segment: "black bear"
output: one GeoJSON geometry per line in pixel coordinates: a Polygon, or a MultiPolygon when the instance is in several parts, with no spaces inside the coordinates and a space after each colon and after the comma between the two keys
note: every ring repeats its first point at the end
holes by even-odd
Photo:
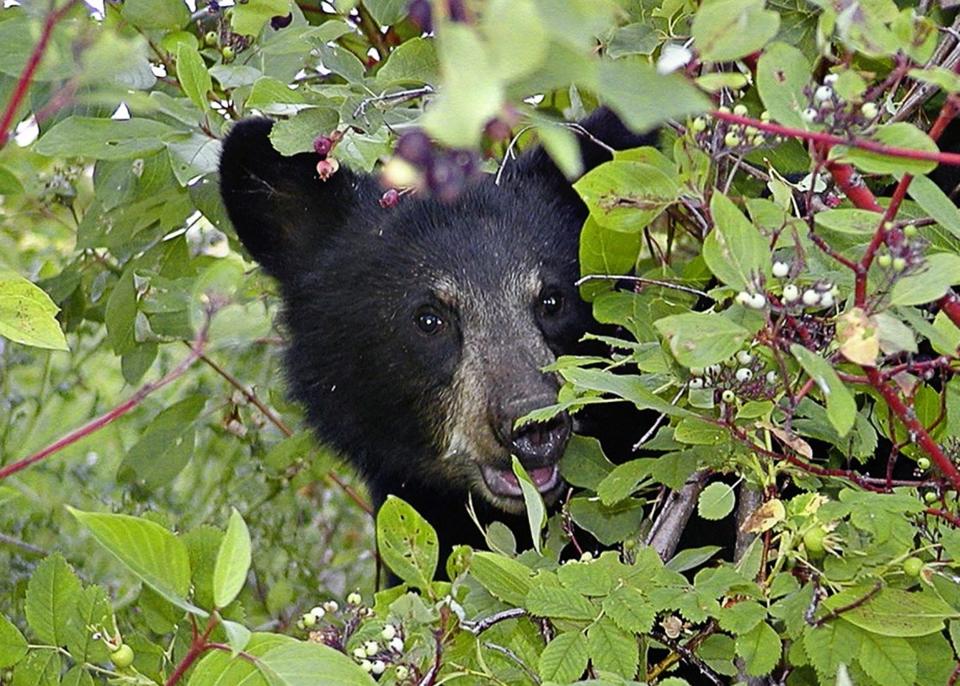
{"type": "MultiPolygon", "coordinates": [[[[479,544],[482,540],[464,505],[470,492],[480,520],[504,520],[523,540],[522,497],[511,467],[511,455],[517,455],[548,503],[564,488],[556,467],[571,434],[571,419],[563,414],[550,422],[515,428],[515,421],[532,410],[555,402],[559,382],[541,369],[561,354],[578,352],[580,337],[592,326],[591,308],[578,297],[578,238],[588,210],[544,151],[536,148],[508,163],[498,184],[491,175],[473,184],[452,203],[415,195],[390,208],[381,208],[378,179],[343,168],[323,182],[315,169],[320,158],[311,152],[283,158],[269,143],[270,120],[252,119],[236,123],[225,142],[220,167],[222,193],[229,216],[247,250],[280,285],[288,343],[285,362],[288,384],[320,439],[345,455],[361,472],[378,507],[392,493],[412,504],[438,530],[442,553],[456,543],[479,544]]],[[[629,132],[611,111],[602,108],[582,122],[581,151],[585,171],[611,158],[610,150],[650,144],[650,138],[629,132]]]]}

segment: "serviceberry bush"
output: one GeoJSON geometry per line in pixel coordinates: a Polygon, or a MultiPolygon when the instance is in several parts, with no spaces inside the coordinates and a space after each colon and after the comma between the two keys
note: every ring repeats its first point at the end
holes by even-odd
{"type": "Polygon", "coordinates": [[[264,684],[742,684],[938,686],[960,682],[960,301],[952,290],[960,281],[958,17],[948,3],[569,0],[200,0],[20,1],[0,9],[0,683],[25,686],[264,684]],[[331,179],[343,166],[380,174],[384,209],[418,195],[454,200],[483,174],[497,174],[523,150],[542,144],[590,210],[581,238],[582,295],[608,330],[605,357],[561,358],[551,369],[565,381],[556,405],[536,411],[526,422],[611,401],[636,406],[630,459],[611,463],[596,440],[575,436],[560,466],[570,489],[555,513],[530,489],[525,500],[535,549],[521,551],[506,526],[490,525],[485,550],[460,547],[441,561],[434,530],[404,501],[389,499],[376,519],[357,480],[309,437],[278,384],[273,288],[240,254],[218,200],[216,169],[222,138],[234,120],[258,113],[275,119],[271,143],[281,154],[315,153],[319,179],[331,179]],[[659,145],[628,150],[581,177],[575,121],[605,103],[636,131],[660,129],[659,145]],[[727,522],[728,537],[704,542],[700,531],[710,522],[727,522]],[[384,567],[403,583],[378,587],[384,567]]]}

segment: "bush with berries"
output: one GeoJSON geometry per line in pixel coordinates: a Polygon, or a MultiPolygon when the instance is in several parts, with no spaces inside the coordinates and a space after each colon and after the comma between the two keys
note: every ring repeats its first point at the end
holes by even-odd
{"type": "Polygon", "coordinates": [[[617,0],[196,0],[10,2],[0,13],[0,666],[0,683],[24,685],[391,684],[738,684],[947,686],[960,682],[960,298],[959,153],[960,19],[948,3],[617,0]],[[509,528],[490,525],[485,550],[460,547],[441,561],[433,528],[403,501],[390,499],[375,520],[361,485],[308,435],[279,387],[271,285],[240,256],[218,198],[216,168],[222,139],[232,122],[253,113],[273,117],[272,144],[283,155],[314,152],[321,180],[346,167],[380,173],[383,208],[395,208],[414,194],[453,200],[482,174],[499,174],[521,150],[542,144],[590,210],[581,238],[582,293],[597,321],[614,327],[606,357],[562,357],[552,368],[565,382],[556,403],[527,417],[532,422],[597,403],[628,402],[639,409],[633,459],[614,465],[594,439],[575,437],[560,465],[571,490],[556,513],[548,511],[533,488],[524,490],[534,548],[520,551],[509,528]],[[576,123],[601,102],[636,131],[660,129],[659,145],[624,151],[581,177],[576,123]],[[702,520],[732,520],[730,540],[689,548],[683,533],[694,512],[702,520]],[[376,585],[386,567],[402,582],[390,588],[376,585]]]}

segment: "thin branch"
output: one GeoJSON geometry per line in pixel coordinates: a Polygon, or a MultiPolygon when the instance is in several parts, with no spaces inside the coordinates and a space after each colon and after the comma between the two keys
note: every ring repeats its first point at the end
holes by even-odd
{"type": "Polygon", "coordinates": [[[497,613],[476,621],[462,621],[460,626],[464,629],[475,635],[479,634],[500,622],[524,616],[528,613],[520,608],[512,608],[497,613]]]}
{"type": "Polygon", "coordinates": [[[704,488],[709,472],[705,470],[700,470],[692,475],[680,490],[672,491],[647,536],[646,543],[656,551],[662,559],[666,560],[672,557],[682,534],[696,505],[700,493],[704,488]]]}
{"type": "Polygon", "coordinates": [[[601,274],[592,274],[583,277],[576,281],[574,285],[579,286],[586,282],[600,280],[619,280],[663,287],[681,291],[696,295],[701,297],[710,298],[709,294],[704,291],[672,282],[629,275],[601,274]]]}

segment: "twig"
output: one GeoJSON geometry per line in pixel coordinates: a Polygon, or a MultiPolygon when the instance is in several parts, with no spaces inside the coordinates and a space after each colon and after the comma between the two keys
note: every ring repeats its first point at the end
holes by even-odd
{"type": "Polygon", "coordinates": [[[656,551],[662,559],[667,560],[672,556],[679,542],[680,538],[693,511],[700,493],[703,489],[709,473],[706,469],[695,472],[680,490],[671,492],[647,536],[646,543],[656,551]]]}
{"type": "Polygon", "coordinates": [[[620,280],[658,286],[668,288],[685,292],[703,297],[710,298],[709,294],[703,291],[690,287],[677,284],[673,282],[628,275],[600,274],[592,274],[583,277],[576,281],[574,285],[579,286],[586,282],[600,280],[620,280]]]}
{"type": "Polygon", "coordinates": [[[30,554],[41,556],[48,556],[48,551],[9,535],[0,532],[0,544],[12,546],[20,549],[30,554]]]}
{"type": "Polygon", "coordinates": [[[838,618],[844,613],[857,608],[865,604],[882,590],[883,586],[883,581],[877,580],[872,588],[865,595],[850,603],[832,610],[812,623],[812,627],[819,627],[831,620],[838,618]]]}
{"type": "Polygon", "coordinates": [[[49,12],[42,27],[41,34],[18,79],[14,90],[0,119],[0,148],[4,147],[9,139],[14,118],[29,90],[36,72],[41,62],[55,27],[72,8],[77,4],[79,0],[69,0],[66,4],[60,8],[49,12]]]}
{"type": "Polygon", "coordinates": [[[475,635],[479,634],[500,622],[524,616],[528,613],[520,608],[512,608],[497,613],[476,621],[465,621],[461,622],[461,627],[466,630],[475,635]]]}

